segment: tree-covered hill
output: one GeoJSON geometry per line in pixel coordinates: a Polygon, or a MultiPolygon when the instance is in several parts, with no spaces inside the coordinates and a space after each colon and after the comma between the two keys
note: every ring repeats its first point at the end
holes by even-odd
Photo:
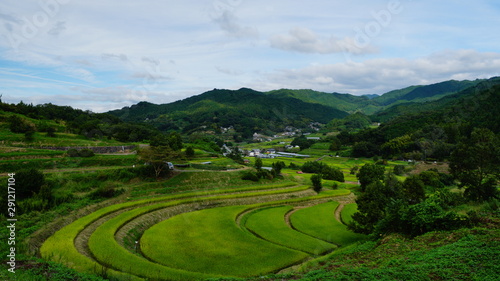
{"type": "Polygon", "coordinates": [[[314,122],[326,123],[334,118],[346,117],[348,113],[333,107],[317,103],[307,102],[291,96],[275,96],[244,88],[235,91],[215,89],[202,94],[172,103],[159,105],[143,102],[133,106],[109,112],[109,113],[126,121],[143,122],[153,125],[162,130],[175,130],[189,133],[201,129],[209,129],[217,131],[222,127],[232,127],[240,134],[247,138],[255,132],[278,132],[287,126],[302,127],[307,127],[309,123],[314,122]]]}
{"type": "Polygon", "coordinates": [[[426,109],[427,110],[434,106],[441,107],[439,103],[427,103],[448,96],[453,95],[462,90],[478,84],[483,80],[474,81],[447,81],[431,85],[421,86],[412,86],[404,89],[392,91],[378,97],[356,96],[349,94],[327,93],[310,90],[299,90],[283,89],[266,92],[261,92],[246,88],[235,90],[216,89],[194,96],[168,104],[154,104],[145,102],[108,112],[124,121],[145,123],[155,127],[162,131],[177,131],[187,134],[198,131],[212,131],[216,133],[222,128],[233,128],[238,136],[249,138],[254,132],[269,133],[275,133],[281,131],[287,126],[305,128],[312,122],[328,123],[335,118],[339,119],[353,113],[360,112],[366,115],[377,114],[371,119],[384,122],[404,113],[426,109]],[[426,106],[419,108],[422,103],[426,106]]]}
{"type": "MultiPolygon", "coordinates": [[[[341,135],[344,145],[353,145],[353,155],[360,157],[370,157],[376,155],[381,155],[385,157],[402,157],[406,159],[431,159],[444,160],[449,158],[450,154],[458,144],[470,138],[475,129],[485,129],[498,136],[500,132],[500,118],[498,114],[500,110],[500,78],[496,77],[485,81],[452,95],[447,96],[436,101],[421,103],[410,103],[393,107],[390,111],[393,115],[387,122],[383,122],[379,127],[372,129],[367,129],[354,133],[343,132],[341,135]]],[[[372,117],[372,121],[384,117],[383,112],[372,117]]]]}
{"type": "Polygon", "coordinates": [[[25,134],[24,140],[30,142],[34,141],[37,134],[50,137],[46,141],[46,143],[61,143],[61,139],[71,134],[73,138],[79,136],[89,140],[94,139],[123,142],[134,142],[148,140],[153,136],[160,134],[158,130],[146,124],[141,124],[126,122],[112,115],[104,113],[95,113],[73,108],[69,106],[60,106],[52,104],[47,104],[35,105],[22,102],[15,104],[3,103],[0,99],[0,130],[4,135],[2,136],[3,140],[8,140],[15,141],[19,139],[16,135],[25,134]],[[55,141],[47,141],[52,139],[55,141]]]}

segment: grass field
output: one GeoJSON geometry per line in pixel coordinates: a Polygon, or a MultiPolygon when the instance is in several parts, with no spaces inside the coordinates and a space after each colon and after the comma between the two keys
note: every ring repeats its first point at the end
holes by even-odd
{"type": "Polygon", "coordinates": [[[146,231],[141,239],[141,249],[148,258],[165,265],[190,271],[223,275],[228,276],[247,277],[272,272],[306,258],[306,254],[273,244],[258,238],[240,229],[235,223],[236,216],[247,208],[246,206],[231,206],[182,214],[158,224],[146,231]]]}
{"type": "Polygon", "coordinates": [[[245,227],[253,233],[262,238],[279,245],[305,252],[310,254],[317,255],[330,251],[336,248],[336,246],[294,230],[286,223],[285,218],[286,214],[294,208],[290,206],[280,206],[271,208],[259,209],[247,215],[245,222],[245,227]]]}
{"type": "Polygon", "coordinates": [[[332,201],[327,203],[319,204],[314,206],[299,210],[292,214],[290,219],[293,227],[299,231],[312,236],[335,244],[341,246],[345,246],[358,241],[364,239],[364,235],[356,234],[347,230],[347,227],[343,224],[335,219],[334,213],[339,204],[340,203],[332,201]]]}

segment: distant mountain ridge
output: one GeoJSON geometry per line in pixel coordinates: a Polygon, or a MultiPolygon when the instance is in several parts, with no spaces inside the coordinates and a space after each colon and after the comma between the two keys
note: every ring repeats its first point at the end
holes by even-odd
{"type": "Polygon", "coordinates": [[[442,104],[437,102],[447,97],[451,97],[469,88],[474,87],[487,80],[479,80],[472,81],[459,81],[451,80],[429,85],[412,86],[402,89],[391,91],[380,96],[357,96],[349,94],[328,93],[305,89],[301,90],[284,89],[262,92],[247,88],[236,90],[215,89],[204,93],[171,103],[158,105],[147,102],[141,102],[132,106],[108,112],[125,121],[147,123],[165,131],[174,130],[186,133],[190,133],[201,130],[210,130],[217,131],[222,127],[231,127],[244,137],[248,137],[255,132],[278,132],[288,126],[304,128],[313,122],[327,123],[333,119],[345,117],[350,114],[358,112],[373,116],[373,120],[386,122],[408,111],[418,111],[425,108],[439,108],[442,104]]]}

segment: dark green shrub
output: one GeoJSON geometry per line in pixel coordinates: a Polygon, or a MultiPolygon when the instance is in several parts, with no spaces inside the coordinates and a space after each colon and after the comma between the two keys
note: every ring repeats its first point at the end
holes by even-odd
{"type": "Polygon", "coordinates": [[[80,157],[89,158],[95,156],[95,154],[92,150],[88,149],[83,149],[79,151],[78,154],[80,157]]]}
{"type": "Polygon", "coordinates": [[[318,193],[322,190],[322,175],[318,174],[314,174],[316,175],[311,176],[311,180],[313,187],[314,191],[318,193]]]}
{"type": "Polygon", "coordinates": [[[253,172],[245,172],[242,177],[243,180],[250,180],[255,182],[259,181],[259,177],[258,177],[257,173],[253,172]]]}
{"type": "Polygon", "coordinates": [[[330,166],[324,163],[316,161],[310,161],[305,163],[302,167],[302,171],[306,173],[312,173],[321,174],[323,179],[341,181],[339,182],[344,182],[344,176],[342,172],[338,169],[330,166]]]}
{"type": "Polygon", "coordinates": [[[70,149],[66,152],[69,157],[79,157],[79,153],[78,150],[74,149],[70,149]]]}
{"type": "Polygon", "coordinates": [[[15,173],[16,186],[15,184],[16,192],[16,198],[20,200],[32,197],[33,196],[38,193],[45,182],[45,178],[44,174],[40,171],[36,169],[24,169],[19,171],[15,173]]]}
{"type": "Polygon", "coordinates": [[[396,165],[395,167],[394,165],[393,172],[394,174],[400,176],[404,174],[405,170],[405,166],[403,165],[396,165]]]}

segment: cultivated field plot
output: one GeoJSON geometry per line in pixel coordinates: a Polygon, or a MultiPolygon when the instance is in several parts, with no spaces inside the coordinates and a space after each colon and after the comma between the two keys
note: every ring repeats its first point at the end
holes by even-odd
{"type": "Polygon", "coordinates": [[[292,214],[290,220],[293,228],[306,234],[340,246],[345,246],[358,241],[364,238],[364,236],[359,234],[355,234],[348,230],[346,226],[336,219],[334,214],[336,209],[341,205],[337,202],[333,201],[298,210],[292,214]]]}
{"type": "Polygon", "coordinates": [[[45,241],[40,250],[43,258],[59,262],[83,272],[98,274],[119,280],[195,280],[224,277],[250,277],[274,272],[302,262],[319,254],[330,252],[347,241],[351,242],[364,238],[346,230],[344,225],[339,222],[325,226],[322,231],[333,233],[335,237],[342,237],[342,243],[337,240],[327,242],[319,236],[315,239],[300,226],[300,232],[292,228],[287,220],[287,215],[295,206],[319,204],[320,208],[310,207],[303,210],[312,210],[318,215],[333,218],[332,202],[324,204],[320,203],[350,195],[350,190],[331,190],[315,195],[308,186],[294,185],[284,183],[205,191],[189,192],[118,204],[103,208],[79,219],[59,230],[45,241]],[[127,244],[123,236],[138,232],[136,245],[127,244]]]}

